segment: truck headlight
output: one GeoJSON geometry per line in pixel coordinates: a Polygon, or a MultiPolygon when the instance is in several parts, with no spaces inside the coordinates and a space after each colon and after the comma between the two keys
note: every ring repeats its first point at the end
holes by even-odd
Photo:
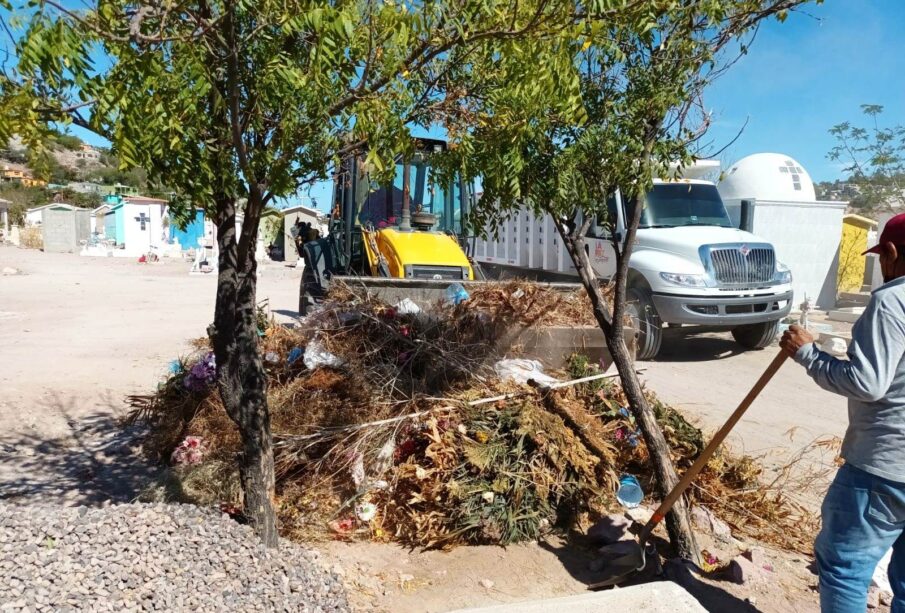
{"type": "Polygon", "coordinates": [[[671,273],[661,272],[660,277],[665,281],[672,284],[686,287],[703,288],[707,287],[705,275],[693,274],[671,273]]]}
{"type": "Polygon", "coordinates": [[[777,261],[776,271],[774,275],[774,281],[781,284],[790,284],[792,281],[792,275],[791,271],[788,266],[782,263],[777,261]]]}

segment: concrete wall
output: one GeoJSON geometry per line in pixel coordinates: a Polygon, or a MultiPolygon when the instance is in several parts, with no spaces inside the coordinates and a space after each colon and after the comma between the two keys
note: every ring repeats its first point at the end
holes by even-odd
{"type": "Polygon", "coordinates": [[[303,223],[310,223],[316,228],[320,230],[323,237],[326,233],[326,229],[321,227],[317,216],[302,210],[298,210],[284,213],[283,239],[284,253],[284,261],[290,263],[297,262],[300,258],[295,246],[295,241],[291,234],[291,229],[299,219],[303,223]]]}
{"type": "Polygon", "coordinates": [[[171,240],[176,240],[183,251],[199,248],[199,239],[204,239],[205,235],[205,219],[204,212],[199,210],[194,212],[194,216],[184,229],[179,228],[174,220],[171,218],[169,222],[169,235],[171,240]]]}
{"type": "MultiPolygon", "coordinates": [[[[872,271],[872,276],[870,284],[872,290],[879,288],[883,283],[882,273],[877,256],[866,256],[874,259],[874,264],[870,267],[872,271]]],[[[878,218],[877,238],[881,235],[886,224],[893,215],[888,213],[880,214],[878,218]]]]}
{"type": "MultiPolygon", "coordinates": [[[[826,309],[833,308],[836,303],[839,249],[845,205],[831,202],[789,202],[755,201],[752,232],[773,244],[778,259],[792,269],[794,295],[792,308],[797,308],[807,295],[815,306],[826,309]]],[[[728,200],[726,204],[732,218],[738,220],[740,201],[728,200]]]]}
{"type": "Polygon", "coordinates": [[[148,252],[152,246],[157,247],[162,247],[167,243],[168,235],[162,224],[166,205],[152,204],[138,204],[126,203],[120,210],[122,217],[124,235],[123,240],[125,245],[124,254],[137,257],[148,252]],[[141,227],[141,222],[137,220],[143,214],[147,220],[143,231],[141,227]]]}
{"type": "Polygon", "coordinates": [[[77,210],[73,211],[61,210],[45,210],[43,215],[42,232],[45,252],[62,253],[77,253],[80,248],[80,241],[90,238],[90,224],[91,212],[87,210],[77,210]]]}
{"type": "Polygon", "coordinates": [[[862,254],[868,247],[868,240],[869,228],[850,219],[843,221],[843,231],[840,246],[838,281],[837,287],[839,292],[859,292],[864,282],[866,259],[862,254]]]}

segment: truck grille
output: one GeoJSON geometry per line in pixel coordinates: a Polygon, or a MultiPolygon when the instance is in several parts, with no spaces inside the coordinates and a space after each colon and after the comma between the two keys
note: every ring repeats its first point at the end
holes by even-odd
{"type": "Polygon", "coordinates": [[[718,247],[710,247],[709,254],[714,278],[718,283],[736,286],[766,284],[772,282],[775,274],[775,256],[772,247],[749,247],[745,245],[739,245],[728,248],[718,247]]]}
{"type": "Polygon", "coordinates": [[[452,280],[462,280],[466,278],[465,271],[462,267],[448,266],[414,265],[407,269],[407,277],[417,279],[452,280]]]}

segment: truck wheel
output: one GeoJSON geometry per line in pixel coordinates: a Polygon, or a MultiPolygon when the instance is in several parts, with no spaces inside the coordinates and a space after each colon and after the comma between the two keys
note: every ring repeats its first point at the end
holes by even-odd
{"type": "Polygon", "coordinates": [[[631,319],[633,327],[637,330],[637,352],[636,359],[641,360],[648,360],[654,358],[659,352],[662,342],[662,323],[651,298],[650,291],[644,288],[632,287],[627,289],[626,300],[626,312],[631,319]]]}
{"type": "Polygon", "coordinates": [[[775,319],[775,321],[744,325],[737,327],[732,330],[732,334],[736,342],[748,349],[762,349],[772,344],[778,333],[780,321],[775,319]]]}

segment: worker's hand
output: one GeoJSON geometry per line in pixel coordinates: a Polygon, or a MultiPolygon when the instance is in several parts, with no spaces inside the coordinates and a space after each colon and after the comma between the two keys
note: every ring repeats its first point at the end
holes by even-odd
{"type": "Polygon", "coordinates": [[[803,346],[814,342],[814,337],[805,329],[797,325],[792,325],[783,335],[780,341],[780,347],[787,352],[790,356],[794,356],[803,346]]]}

